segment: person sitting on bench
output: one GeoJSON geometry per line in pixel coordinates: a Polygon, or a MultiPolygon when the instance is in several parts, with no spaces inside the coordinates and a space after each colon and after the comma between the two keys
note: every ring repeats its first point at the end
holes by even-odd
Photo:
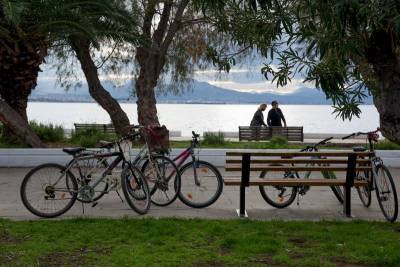
{"type": "Polygon", "coordinates": [[[282,128],[282,124],[281,121],[285,122],[284,123],[284,127],[287,127],[285,118],[281,110],[278,106],[279,105],[277,101],[273,100],[271,104],[272,105],[272,109],[268,112],[268,115],[267,120],[268,126],[281,126],[282,128]]]}
{"type": "Polygon", "coordinates": [[[266,110],[267,106],[266,104],[261,104],[258,108],[254,115],[252,120],[251,121],[250,126],[267,126],[264,121],[263,111],[264,112],[266,110]]]}

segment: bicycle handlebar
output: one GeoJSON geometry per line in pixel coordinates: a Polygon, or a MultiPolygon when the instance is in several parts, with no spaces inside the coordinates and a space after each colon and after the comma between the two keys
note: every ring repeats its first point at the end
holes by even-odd
{"type": "Polygon", "coordinates": [[[344,137],[342,137],[342,140],[344,140],[354,136],[364,135],[368,135],[375,134],[380,131],[380,130],[379,126],[375,131],[365,132],[356,132],[344,137]]]}

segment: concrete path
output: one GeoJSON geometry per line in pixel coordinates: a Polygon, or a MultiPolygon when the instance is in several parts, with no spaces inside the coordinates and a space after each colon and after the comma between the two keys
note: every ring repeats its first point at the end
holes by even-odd
{"type": "MultiPolygon", "coordinates": [[[[152,217],[206,218],[221,219],[226,219],[237,218],[236,211],[239,205],[239,187],[224,187],[223,193],[218,201],[210,207],[203,209],[195,209],[187,207],[178,200],[168,207],[158,207],[153,205],[147,215],[143,216],[138,215],[130,209],[126,203],[122,203],[114,191],[102,198],[97,206],[93,208],[87,204],[85,206],[85,214],[82,214],[82,207],[81,203],[76,202],[73,208],[59,218],[84,217],[121,217],[126,216],[135,218],[152,217]]],[[[335,198],[329,187],[314,187],[304,196],[300,197],[300,201],[299,205],[295,202],[289,207],[285,209],[276,209],[268,205],[262,198],[257,187],[253,187],[246,190],[247,204],[246,208],[251,219],[270,220],[280,219],[287,220],[343,220],[342,207],[335,198]]],[[[22,179],[29,169],[25,168],[0,168],[0,217],[16,220],[21,220],[38,219],[28,211],[27,211],[20,200],[19,189],[22,179]]],[[[358,197],[357,192],[353,189],[352,196],[352,208],[354,219],[380,220],[384,220],[383,216],[379,208],[375,194],[373,193],[372,206],[368,208],[363,207],[358,197]]],[[[398,196],[400,185],[400,169],[391,168],[392,174],[396,181],[398,196]]],[[[224,174],[223,168],[221,171],[224,174]]]]}

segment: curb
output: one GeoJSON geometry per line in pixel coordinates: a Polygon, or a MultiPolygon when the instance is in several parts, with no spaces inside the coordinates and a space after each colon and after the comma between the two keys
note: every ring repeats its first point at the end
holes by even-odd
{"type": "MultiPolygon", "coordinates": [[[[73,157],[66,154],[60,148],[52,149],[27,149],[0,149],[0,168],[11,167],[33,167],[40,164],[52,162],[53,163],[65,164],[71,160],[73,157]]],[[[199,152],[200,159],[211,163],[218,167],[225,167],[225,153],[228,151],[234,151],[239,149],[201,149],[199,152]]],[[[400,150],[378,150],[377,153],[383,160],[386,165],[390,167],[400,168],[400,150]]],[[[267,149],[261,151],[299,151],[294,149],[267,149]]],[[[171,153],[171,157],[174,157],[185,149],[173,149],[171,153]]],[[[131,154],[135,155],[138,151],[138,149],[133,149],[131,154]]]]}

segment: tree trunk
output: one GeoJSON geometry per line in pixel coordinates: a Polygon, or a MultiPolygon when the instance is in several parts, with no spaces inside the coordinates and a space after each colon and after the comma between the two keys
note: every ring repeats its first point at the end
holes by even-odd
{"type": "MultiPolygon", "coordinates": [[[[14,120],[3,121],[5,128],[3,132],[3,138],[6,140],[14,141],[16,136],[20,136],[20,134],[13,131],[27,125],[28,120],[26,111],[27,107],[28,98],[32,90],[36,87],[38,74],[40,70],[40,65],[42,64],[47,53],[47,41],[43,38],[25,40],[16,33],[15,39],[10,41],[3,40],[0,50],[0,95],[2,100],[19,115],[21,120],[12,121],[14,120]],[[24,125],[13,125],[16,123],[23,123],[24,125]]],[[[3,119],[7,118],[7,114],[0,114],[3,119]]]]}
{"type": "Polygon", "coordinates": [[[90,41],[81,37],[79,38],[72,38],[71,41],[72,46],[76,53],[82,69],[85,75],[88,85],[90,94],[101,107],[106,110],[110,117],[113,124],[118,135],[124,135],[128,133],[130,124],[129,119],[125,112],[122,109],[119,104],[111,95],[108,91],[104,89],[98,77],[98,73],[97,68],[94,63],[91,57],[90,52],[90,41]]]}
{"type": "Polygon", "coordinates": [[[23,118],[12,108],[4,101],[0,99],[0,121],[2,121],[5,127],[9,129],[23,141],[30,146],[35,148],[40,147],[46,147],[41,141],[37,135],[30,129],[28,124],[24,118],[23,118]]]}
{"type": "Polygon", "coordinates": [[[137,49],[136,58],[140,66],[139,76],[136,81],[135,85],[137,97],[137,103],[138,121],[140,125],[160,125],[157,114],[155,92],[154,90],[157,84],[159,76],[164,65],[164,61],[162,57],[156,53],[150,50],[152,48],[145,48],[141,47],[137,49]]]}
{"type": "Polygon", "coordinates": [[[377,88],[372,89],[374,103],[379,113],[380,121],[380,127],[383,135],[388,139],[400,145],[400,107],[399,103],[400,99],[400,56],[397,55],[398,53],[392,45],[392,37],[389,32],[381,31],[382,32],[377,32],[372,35],[367,52],[367,60],[373,67],[376,75],[377,83],[377,88]]]}

